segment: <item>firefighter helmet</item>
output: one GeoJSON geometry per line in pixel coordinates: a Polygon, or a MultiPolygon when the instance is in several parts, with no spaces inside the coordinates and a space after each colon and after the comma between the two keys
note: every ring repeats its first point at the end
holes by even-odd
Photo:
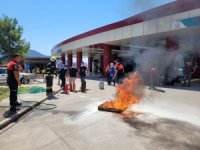
{"type": "Polygon", "coordinates": [[[54,56],[53,55],[50,59],[50,61],[56,61],[56,57],[54,56]]]}

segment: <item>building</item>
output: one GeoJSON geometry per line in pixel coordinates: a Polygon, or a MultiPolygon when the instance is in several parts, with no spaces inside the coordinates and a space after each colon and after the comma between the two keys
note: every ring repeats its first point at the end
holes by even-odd
{"type": "Polygon", "coordinates": [[[26,57],[24,59],[24,67],[27,73],[28,72],[33,72],[31,71],[35,68],[44,69],[44,65],[45,67],[48,62],[49,62],[50,56],[47,56],[40,53],[34,50],[29,50],[26,57]]]}
{"type": "MultiPolygon", "coordinates": [[[[88,67],[90,72],[93,70],[92,65],[93,60],[101,62],[101,66],[104,70],[109,63],[117,58],[122,59],[128,57],[134,57],[134,53],[127,52],[131,49],[134,51],[141,51],[149,49],[154,49],[158,47],[164,49],[169,53],[177,52],[184,53],[189,57],[190,55],[195,56],[196,62],[200,64],[200,57],[199,53],[200,46],[198,40],[196,40],[200,38],[200,0],[177,0],[177,1],[149,10],[134,16],[121,21],[117,22],[98,28],[65,40],[59,43],[51,49],[51,54],[60,57],[64,62],[67,56],[67,62],[68,66],[71,66],[73,57],[76,55],[77,61],[77,67],[79,67],[81,63],[83,56],[88,56],[88,67]]],[[[196,75],[200,77],[200,71],[196,75]]]]}

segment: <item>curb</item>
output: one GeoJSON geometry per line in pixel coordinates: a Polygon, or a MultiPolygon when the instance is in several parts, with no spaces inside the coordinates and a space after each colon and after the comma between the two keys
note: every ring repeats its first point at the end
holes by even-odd
{"type": "MultiPolygon", "coordinates": [[[[0,130],[1,130],[7,126],[11,123],[16,121],[24,115],[38,106],[44,102],[49,98],[47,97],[46,97],[37,103],[33,104],[29,107],[23,109],[18,112],[10,117],[11,118],[7,118],[0,122],[0,130]]],[[[59,90],[57,91],[52,95],[55,95],[61,91],[62,90],[59,90]]]]}

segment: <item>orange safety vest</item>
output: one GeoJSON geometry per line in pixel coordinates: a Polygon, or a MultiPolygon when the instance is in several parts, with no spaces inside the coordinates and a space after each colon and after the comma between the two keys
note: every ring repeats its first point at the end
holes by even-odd
{"type": "MultiPolygon", "coordinates": [[[[14,61],[10,61],[7,65],[7,70],[13,71],[14,70],[13,66],[18,64],[14,61]]],[[[16,69],[17,69],[17,68],[16,67],[16,69]]]]}

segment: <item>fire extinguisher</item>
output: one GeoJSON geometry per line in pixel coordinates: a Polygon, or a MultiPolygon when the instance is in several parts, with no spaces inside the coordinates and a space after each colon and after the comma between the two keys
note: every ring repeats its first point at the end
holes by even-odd
{"type": "Polygon", "coordinates": [[[99,88],[100,90],[104,90],[104,83],[102,79],[101,79],[99,83],[99,88]]]}
{"type": "Polygon", "coordinates": [[[69,94],[69,91],[68,84],[65,84],[64,91],[65,94],[69,94]]]}

